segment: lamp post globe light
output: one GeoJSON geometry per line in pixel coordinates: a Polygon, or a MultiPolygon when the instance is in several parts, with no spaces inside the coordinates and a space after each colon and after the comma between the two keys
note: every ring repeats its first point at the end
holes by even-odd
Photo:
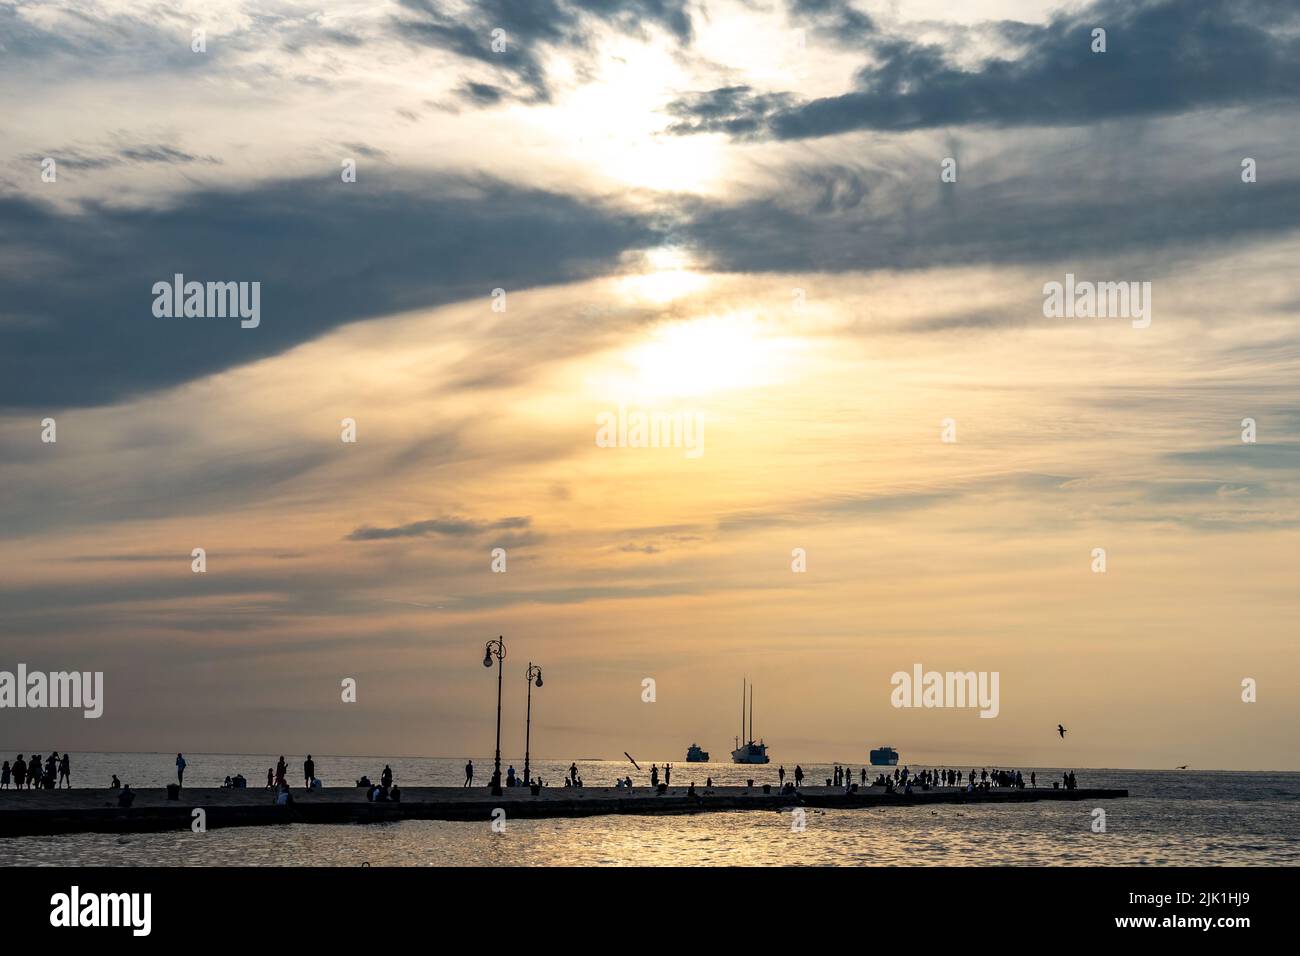
{"type": "Polygon", "coordinates": [[[496,742],[494,770],[490,783],[490,793],[495,796],[502,795],[501,780],[501,763],[500,740],[503,662],[506,652],[502,636],[496,639],[487,641],[485,647],[484,666],[490,669],[494,656],[498,664],[498,689],[496,731],[496,742]]]}
{"type": "Polygon", "coordinates": [[[534,665],[530,661],[526,675],[528,687],[526,729],[526,745],[523,777],[525,785],[531,786],[532,782],[530,774],[530,736],[531,714],[531,691],[534,685],[539,688],[543,686],[542,673],[540,666],[534,665]]]}

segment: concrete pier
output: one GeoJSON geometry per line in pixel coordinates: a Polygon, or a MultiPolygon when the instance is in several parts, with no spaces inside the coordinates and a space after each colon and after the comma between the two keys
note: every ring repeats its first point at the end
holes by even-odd
{"type": "Polygon", "coordinates": [[[772,811],[795,808],[850,809],[984,803],[1015,804],[1045,800],[1090,801],[1128,797],[1125,789],[994,789],[969,793],[956,787],[917,791],[908,796],[871,787],[850,795],[837,788],[805,787],[793,795],[742,787],[699,788],[691,797],[684,786],[671,788],[663,795],[646,788],[546,788],[536,797],[525,788],[510,788],[495,798],[485,788],[425,787],[402,788],[401,802],[368,802],[362,789],[351,787],[293,791],[293,805],[276,806],[268,789],[185,788],[177,801],[168,801],[164,789],[139,790],[131,809],[117,808],[117,791],[101,790],[24,791],[0,790],[0,837],[98,832],[121,833],[190,830],[195,807],[204,809],[207,828],[288,824],[337,824],[392,822],[404,820],[489,821],[495,808],[504,809],[507,819],[568,818],[607,814],[650,815],[756,810],[772,811]]]}

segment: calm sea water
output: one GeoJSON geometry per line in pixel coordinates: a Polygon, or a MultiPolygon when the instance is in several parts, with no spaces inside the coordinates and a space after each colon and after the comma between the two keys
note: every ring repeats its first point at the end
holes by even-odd
{"type": "MultiPolygon", "coordinates": [[[[298,825],[123,836],[98,834],[0,839],[0,865],[489,865],[1300,865],[1300,774],[1078,769],[1080,786],[1127,787],[1129,799],[1097,802],[1105,811],[1105,833],[1094,833],[1091,802],[1044,802],[1014,806],[906,807],[853,811],[808,811],[805,831],[793,832],[789,812],[737,812],[665,817],[606,817],[506,822],[505,833],[494,833],[489,824],[418,821],[366,826],[298,825]]],[[[338,757],[316,754],[317,773],[328,786],[348,785],[363,773],[375,778],[388,762],[399,784],[454,786],[462,783],[464,759],[338,757]]],[[[73,784],[104,787],[113,773],[134,787],[157,787],[174,780],[174,754],[73,754],[73,784]]],[[[218,787],[226,775],[241,771],[254,787],[262,784],[277,755],[187,755],[186,784],[218,787]]],[[[710,775],[716,784],[776,782],[776,768],[674,762],[673,783],[702,785],[710,775]]],[[[627,772],[642,785],[648,781],[625,761],[578,760],[585,784],[606,786],[627,772]]],[[[534,761],[533,769],[549,782],[561,783],[569,761],[534,761]]],[[[477,780],[486,783],[492,760],[476,758],[477,780]]],[[[819,782],[831,771],[823,765],[804,765],[812,780],[819,782]]],[[[1037,768],[1040,784],[1060,777],[1060,768],[1037,768]]],[[[298,779],[304,755],[285,755],[298,779]]],[[[0,790],[0,801],[16,797],[0,790]]]]}

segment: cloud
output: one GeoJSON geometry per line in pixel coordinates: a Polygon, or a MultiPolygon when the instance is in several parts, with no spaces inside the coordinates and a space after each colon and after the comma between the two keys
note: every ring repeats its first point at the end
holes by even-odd
{"type": "Polygon", "coordinates": [[[645,36],[647,24],[660,28],[681,43],[688,43],[694,33],[686,0],[480,0],[469,7],[452,8],[439,0],[398,0],[404,11],[393,20],[394,31],[408,42],[446,51],[486,68],[497,78],[494,83],[470,82],[461,88],[462,96],[483,105],[493,105],[508,96],[526,103],[548,103],[555,94],[545,61],[553,53],[564,53],[571,58],[593,54],[593,30],[601,24],[627,34],[645,36]],[[504,31],[504,48],[497,52],[492,47],[495,29],[504,31]]]}
{"type": "Polygon", "coordinates": [[[244,190],[199,190],[164,208],[117,208],[89,201],[70,213],[33,199],[0,195],[0,253],[14,266],[0,272],[0,407],[60,407],[100,404],[183,382],[282,352],[346,322],[478,297],[486,303],[493,288],[545,285],[610,272],[625,250],[655,245],[659,233],[646,219],[592,201],[491,181],[406,175],[385,179],[373,173],[363,182],[344,184],[337,179],[266,181],[244,190]],[[241,329],[238,321],[154,318],[152,286],[179,273],[197,281],[260,281],[262,322],[257,329],[241,329]]]}
{"type": "Polygon", "coordinates": [[[59,167],[81,170],[94,170],[131,165],[154,164],[179,165],[195,164],[220,165],[223,161],[211,155],[197,155],[171,145],[156,143],[142,143],[105,150],[88,151],[75,147],[65,147],[29,153],[19,158],[25,162],[39,164],[47,157],[54,159],[59,167]]]}
{"type": "Polygon", "coordinates": [[[381,540],[399,538],[424,537],[433,534],[451,537],[476,537],[491,531],[529,528],[532,520],[526,516],[513,516],[490,522],[477,521],[461,518],[446,518],[428,519],[392,527],[381,527],[361,526],[347,535],[347,540],[360,541],[381,540]]]}
{"type": "MultiPolygon", "coordinates": [[[[1017,176],[957,184],[951,197],[940,193],[936,171],[929,189],[918,187],[914,169],[889,174],[830,167],[824,170],[783,170],[781,190],[759,192],[736,203],[690,197],[679,202],[677,234],[705,264],[723,271],[752,272],[783,271],[844,272],[984,263],[1007,264],[1062,261],[1081,256],[1108,258],[1126,275],[1138,275],[1158,268],[1180,249],[1212,244],[1227,248],[1239,240],[1275,238],[1300,227],[1300,178],[1244,186],[1230,173],[1213,181],[1172,181],[1156,192],[1137,182],[1086,174],[1070,192],[1058,188],[1060,169],[1048,160],[1017,169],[1017,176]]],[[[986,318],[957,319],[959,324],[981,324],[986,318]]],[[[940,331],[947,320],[936,317],[940,331]]]]}
{"type": "Polygon", "coordinates": [[[960,125],[1023,126],[1071,126],[1122,117],[1149,117],[1246,104],[1292,103],[1300,80],[1300,9],[1281,0],[1207,0],[1194,6],[1168,0],[1100,0],[1081,10],[1056,14],[1045,25],[1008,22],[988,24],[1003,49],[1016,51],[1010,58],[991,58],[969,69],[952,62],[958,48],[872,32],[864,33],[864,47],[871,60],[857,72],[853,90],[806,101],[784,92],[758,92],[743,84],[681,97],[668,111],[677,118],[669,129],[678,134],[721,132],[738,138],[807,139],[858,130],[901,131],[960,125]],[[1091,52],[1092,30],[1099,27],[1108,33],[1105,53],[1091,52]]]}

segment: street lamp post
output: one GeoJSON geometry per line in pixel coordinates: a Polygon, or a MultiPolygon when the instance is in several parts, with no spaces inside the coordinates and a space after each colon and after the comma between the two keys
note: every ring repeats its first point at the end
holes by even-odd
{"type": "Polygon", "coordinates": [[[530,766],[530,735],[531,713],[531,693],[534,683],[539,688],[543,686],[542,671],[539,666],[533,665],[530,661],[526,676],[528,686],[526,728],[526,745],[524,767],[524,781],[526,785],[531,785],[530,766]]]}
{"type": "Polygon", "coordinates": [[[490,784],[491,795],[498,796],[502,794],[501,781],[501,761],[500,740],[503,662],[506,652],[502,636],[487,642],[485,648],[484,666],[490,668],[494,656],[498,663],[498,689],[496,735],[496,745],[494,771],[490,784]]]}

